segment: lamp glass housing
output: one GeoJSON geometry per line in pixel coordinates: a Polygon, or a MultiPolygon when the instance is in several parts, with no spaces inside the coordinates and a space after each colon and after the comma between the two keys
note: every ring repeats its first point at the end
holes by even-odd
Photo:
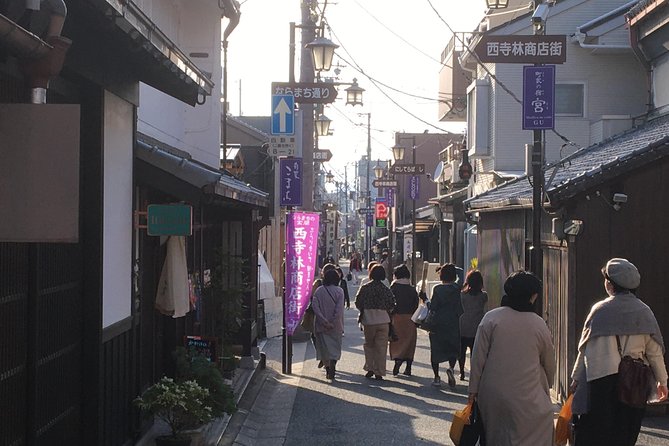
{"type": "Polygon", "coordinates": [[[383,177],[384,173],[384,168],[380,166],[377,165],[374,169],[374,174],[376,179],[380,179],[383,177]]]}
{"type": "Polygon", "coordinates": [[[330,172],[329,171],[326,175],[326,182],[328,183],[332,183],[334,179],[334,175],[330,172]]]}
{"type": "Polygon", "coordinates": [[[363,88],[359,87],[357,83],[357,79],[354,78],[351,86],[345,89],[347,96],[346,105],[353,105],[351,106],[359,105],[363,106],[363,100],[362,95],[365,90],[363,88]]]}
{"type": "Polygon", "coordinates": [[[398,161],[402,161],[404,157],[405,149],[405,147],[397,145],[396,145],[392,147],[393,157],[396,162],[398,161]]]}
{"type": "Polygon", "coordinates": [[[508,7],[508,0],[486,0],[487,7],[490,9],[503,9],[508,7]]]}
{"type": "Polygon", "coordinates": [[[314,65],[314,69],[317,71],[329,71],[331,67],[335,49],[340,47],[325,37],[320,37],[305,46],[310,49],[312,53],[312,58],[314,65]]]}
{"type": "Polygon", "coordinates": [[[315,121],[314,125],[315,125],[316,132],[318,136],[326,136],[329,134],[329,130],[331,121],[327,116],[321,114],[315,121]]]}

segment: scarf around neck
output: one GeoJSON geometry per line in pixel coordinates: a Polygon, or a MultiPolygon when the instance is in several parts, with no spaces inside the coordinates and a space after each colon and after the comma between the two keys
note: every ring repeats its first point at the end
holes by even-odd
{"type": "MultiPolygon", "coordinates": [[[[586,319],[578,347],[578,351],[583,355],[587,343],[590,339],[599,336],[610,336],[647,334],[660,344],[664,353],[665,349],[663,339],[656,319],[650,308],[633,294],[625,291],[595,303],[586,319]]],[[[588,413],[590,404],[589,399],[589,387],[585,367],[583,367],[579,376],[574,377],[578,383],[572,404],[572,410],[574,414],[583,414],[588,413]]]]}

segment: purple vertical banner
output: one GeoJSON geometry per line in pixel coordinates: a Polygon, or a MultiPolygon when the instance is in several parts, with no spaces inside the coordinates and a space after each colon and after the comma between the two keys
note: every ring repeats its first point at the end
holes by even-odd
{"type": "Polygon", "coordinates": [[[311,287],[314,279],[317,256],[317,247],[319,228],[319,213],[294,212],[286,214],[286,248],[285,271],[285,318],[287,335],[292,336],[308,305],[311,287]]]}
{"type": "Polygon", "coordinates": [[[285,158],[280,160],[280,206],[302,206],[302,158],[285,158]]]}
{"type": "Polygon", "coordinates": [[[409,198],[413,200],[415,200],[419,199],[420,180],[420,176],[412,176],[410,177],[409,188],[409,198]]]}
{"type": "Polygon", "coordinates": [[[365,222],[365,223],[367,227],[371,227],[374,226],[374,214],[372,213],[368,213],[364,216],[366,217],[365,222]]]}
{"type": "Polygon", "coordinates": [[[555,114],[554,98],[555,96],[555,65],[547,65],[545,66],[523,66],[523,119],[522,128],[525,130],[545,130],[554,128],[555,114]]]}
{"type": "Polygon", "coordinates": [[[385,194],[387,205],[390,207],[394,207],[395,205],[394,201],[395,195],[394,191],[395,192],[393,188],[386,188],[385,190],[385,194]]]}

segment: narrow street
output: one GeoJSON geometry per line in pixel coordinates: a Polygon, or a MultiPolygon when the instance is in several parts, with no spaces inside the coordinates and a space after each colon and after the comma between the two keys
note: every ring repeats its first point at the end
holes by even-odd
{"type": "MultiPolygon", "coordinates": [[[[318,369],[313,346],[310,340],[295,340],[292,375],[281,375],[281,337],[268,339],[263,349],[267,357],[267,369],[258,372],[240,402],[238,413],[234,415],[219,446],[340,445],[452,445],[448,435],[453,412],[465,405],[468,381],[458,381],[454,390],[444,382],[440,388],[432,387],[432,373],[429,362],[429,340],[426,332],[420,330],[412,376],[391,376],[392,363],[388,361],[388,374],[383,381],[364,378],[363,335],[357,325],[357,309],[345,310],[345,332],[341,361],[337,364],[337,379],[331,383],[326,380],[324,369],[318,369]]],[[[637,446],[669,445],[669,420],[665,417],[646,417],[637,446]]],[[[352,299],[358,289],[353,280],[349,286],[352,299]]],[[[446,366],[442,363],[442,376],[446,366]]]]}

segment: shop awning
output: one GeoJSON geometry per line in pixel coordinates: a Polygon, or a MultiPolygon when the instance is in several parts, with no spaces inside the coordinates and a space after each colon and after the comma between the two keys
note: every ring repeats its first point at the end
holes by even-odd
{"type": "Polygon", "coordinates": [[[135,157],[139,162],[137,167],[140,179],[158,188],[183,199],[190,201],[196,201],[207,196],[213,196],[243,203],[257,207],[268,207],[269,202],[267,193],[246,184],[229,175],[170,150],[138,140],[135,146],[135,157]],[[184,188],[183,183],[191,187],[184,188]]]}
{"type": "MultiPolygon", "coordinates": [[[[416,220],[416,233],[424,232],[428,232],[433,230],[436,223],[436,221],[431,219],[424,220],[416,220]]],[[[409,224],[396,228],[396,232],[401,232],[406,234],[412,232],[412,224],[409,224]]]]}

